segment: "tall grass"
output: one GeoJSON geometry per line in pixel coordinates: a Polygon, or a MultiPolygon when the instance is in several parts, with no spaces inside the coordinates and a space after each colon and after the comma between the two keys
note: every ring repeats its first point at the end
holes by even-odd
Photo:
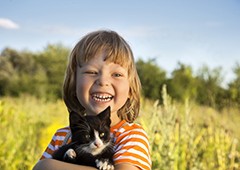
{"type": "MultiPolygon", "coordinates": [[[[163,92],[164,103],[159,105],[158,101],[154,102],[143,100],[140,115],[138,122],[142,124],[149,136],[153,165],[153,169],[160,170],[235,170],[240,169],[239,161],[240,160],[238,140],[240,139],[238,130],[240,126],[237,122],[240,118],[240,114],[220,114],[213,110],[193,105],[187,102],[184,106],[173,102],[164,89],[163,92]]],[[[1,131],[0,140],[0,170],[25,170],[32,169],[33,165],[37,162],[45,148],[50,141],[53,134],[57,128],[68,125],[68,114],[63,101],[49,102],[29,96],[23,96],[19,98],[4,98],[0,99],[0,127],[1,131]]]]}
{"type": "MultiPolygon", "coordinates": [[[[150,139],[151,150],[153,165],[153,169],[164,170],[235,170],[240,169],[239,163],[240,159],[239,150],[237,150],[238,140],[228,129],[213,121],[211,122],[203,122],[199,120],[193,119],[193,115],[191,113],[191,108],[187,100],[185,106],[175,104],[167,94],[165,87],[163,90],[163,104],[159,105],[158,101],[151,104],[144,104],[142,109],[142,115],[139,121],[144,127],[148,134],[150,139]]],[[[203,116],[207,117],[208,113],[199,113],[203,116]]]]}
{"type": "Polygon", "coordinates": [[[25,96],[16,99],[10,98],[5,98],[0,100],[0,127],[1,131],[0,138],[0,170],[25,170],[32,169],[33,166],[37,161],[40,158],[41,154],[49,142],[55,130],[59,127],[63,125],[65,120],[67,120],[67,114],[65,113],[64,104],[60,101],[53,103],[48,103],[44,101],[29,96],[25,96]],[[49,129],[55,125],[54,129],[49,129]]]}

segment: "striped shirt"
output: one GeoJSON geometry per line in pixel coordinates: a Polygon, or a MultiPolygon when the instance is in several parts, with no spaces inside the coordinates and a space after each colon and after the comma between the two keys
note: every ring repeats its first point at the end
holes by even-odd
{"type": "MultiPolygon", "coordinates": [[[[143,170],[150,170],[151,168],[151,160],[150,153],[149,149],[150,149],[148,138],[146,133],[141,126],[135,123],[129,123],[124,120],[111,127],[111,134],[114,140],[114,145],[115,153],[113,158],[114,162],[114,164],[127,163],[134,165],[143,170]]],[[[57,150],[60,146],[64,144],[64,141],[66,137],[70,132],[70,128],[69,127],[65,127],[58,130],[57,131],[54,135],[50,143],[45,151],[42,156],[41,159],[49,158],[53,158],[52,157],[53,152],[57,150]]],[[[71,140],[71,136],[67,142],[68,144],[71,140]]]]}

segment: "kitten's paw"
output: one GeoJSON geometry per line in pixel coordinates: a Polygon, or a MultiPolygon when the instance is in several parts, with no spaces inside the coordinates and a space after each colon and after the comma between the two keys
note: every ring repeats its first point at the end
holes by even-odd
{"type": "Polygon", "coordinates": [[[76,152],[72,149],[68,149],[64,155],[64,158],[67,159],[75,159],[76,157],[76,152]]]}
{"type": "Polygon", "coordinates": [[[101,160],[96,159],[96,162],[95,160],[97,168],[100,170],[114,170],[114,167],[112,163],[110,163],[109,159],[99,159],[101,160]]]}

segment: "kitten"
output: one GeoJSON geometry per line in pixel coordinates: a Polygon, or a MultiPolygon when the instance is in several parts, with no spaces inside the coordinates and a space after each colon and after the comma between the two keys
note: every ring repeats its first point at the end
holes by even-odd
{"type": "Polygon", "coordinates": [[[72,135],[72,141],[68,144],[61,147],[56,151],[55,151],[53,155],[53,159],[61,160],[62,161],[81,165],[92,166],[97,168],[101,170],[114,170],[113,162],[112,158],[114,153],[112,140],[110,137],[110,126],[111,122],[110,115],[110,107],[109,107],[100,113],[96,116],[81,116],[74,112],[70,112],[70,127],[72,135]]]}

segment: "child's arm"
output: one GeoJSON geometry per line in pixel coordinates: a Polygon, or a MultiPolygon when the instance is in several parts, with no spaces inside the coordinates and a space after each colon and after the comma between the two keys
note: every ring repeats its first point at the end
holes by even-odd
{"type": "MultiPolygon", "coordinates": [[[[53,159],[45,159],[40,161],[34,166],[33,170],[96,170],[96,168],[84,166],[73,164],[71,164],[64,162],[53,159]]],[[[138,170],[140,169],[136,167],[129,164],[127,164],[121,163],[123,164],[119,164],[114,167],[114,170],[138,170]]]]}
{"type": "Polygon", "coordinates": [[[33,168],[33,170],[96,170],[96,168],[92,167],[83,166],[74,164],[72,164],[60,161],[53,159],[42,159],[44,160],[40,160],[33,168]]]}
{"type": "Polygon", "coordinates": [[[114,165],[114,170],[141,170],[139,168],[130,164],[123,163],[121,164],[117,164],[115,167],[114,165]]]}

